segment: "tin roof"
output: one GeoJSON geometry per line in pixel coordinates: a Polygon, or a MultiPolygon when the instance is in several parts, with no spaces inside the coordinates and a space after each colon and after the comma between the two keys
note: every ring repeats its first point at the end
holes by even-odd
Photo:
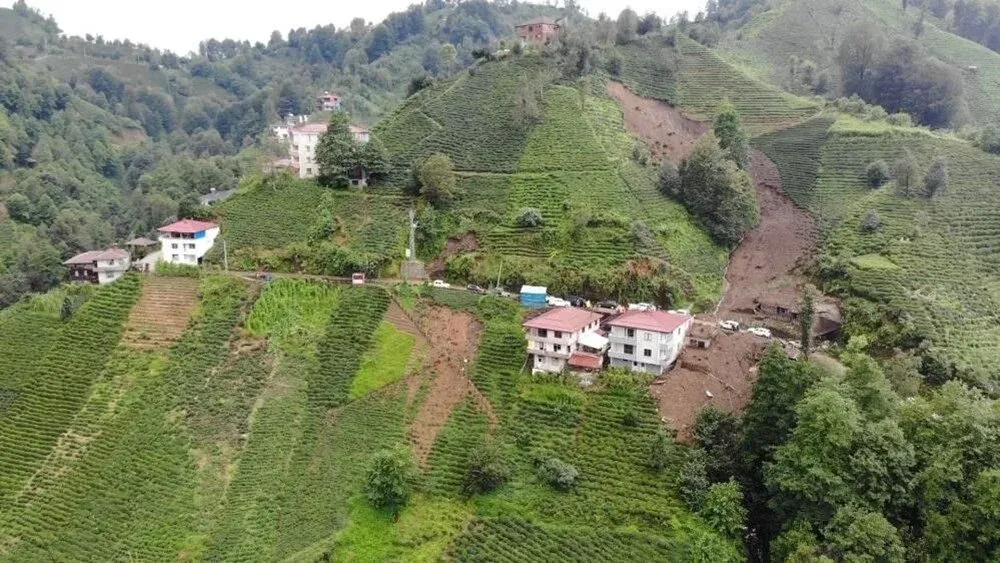
{"type": "Polygon", "coordinates": [[[670,333],[692,318],[691,316],[677,313],[672,313],[658,310],[654,311],[645,311],[635,310],[626,312],[608,322],[609,325],[665,333],[670,333]]]}
{"type": "Polygon", "coordinates": [[[602,358],[598,355],[579,352],[574,352],[569,358],[568,362],[569,366],[584,369],[600,369],[602,365],[602,358]]]}
{"type": "Polygon", "coordinates": [[[524,323],[523,327],[567,332],[575,332],[602,318],[602,315],[583,309],[568,307],[552,309],[524,323]]]}
{"type": "Polygon", "coordinates": [[[102,260],[108,260],[125,259],[129,257],[129,253],[124,250],[116,248],[102,250],[96,250],[84,252],[72,257],[63,264],[68,265],[73,265],[90,264],[102,260]]]}
{"type": "Polygon", "coordinates": [[[210,222],[188,219],[184,219],[159,228],[158,232],[180,233],[187,234],[200,232],[212,228],[218,228],[218,224],[210,222]]]}

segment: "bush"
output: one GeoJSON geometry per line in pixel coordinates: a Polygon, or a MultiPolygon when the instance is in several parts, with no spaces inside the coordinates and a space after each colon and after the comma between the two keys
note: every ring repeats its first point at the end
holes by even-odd
{"type": "Polygon", "coordinates": [[[637,413],[633,410],[628,410],[622,417],[622,425],[629,428],[634,428],[639,425],[640,419],[637,413]]]}
{"type": "Polygon", "coordinates": [[[678,453],[676,444],[673,439],[667,432],[660,430],[652,440],[649,447],[649,456],[647,462],[648,466],[655,472],[661,471],[671,463],[678,453]]]}
{"type": "Polygon", "coordinates": [[[579,470],[574,466],[554,457],[550,457],[542,460],[537,463],[537,470],[539,477],[555,489],[562,491],[569,491],[574,487],[579,476],[579,470]]]}
{"type": "Polygon", "coordinates": [[[914,123],[912,118],[908,113],[899,112],[888,115],[886,119],[887,122],[892,125],[902,127],[913,127],[914,123]]]}
{"type": "Polygon", "coordinates": [[[879,231],[883,226],[883,221],[880,215],[875,210],[871,210],[862,222],[861,227],[862,232],[869,233],[873,233],[879,231]]]}
{"type": "Polygon", "coordinates": [[[476,447],[470,454],[463,489],[464,494],[471,496],[477,494],[487,493],[499,487],[508,481],[511,474],[511,470],[499,447],[492,443],[487,443],[476,447]]]}
{"type": "Polygon", "coordinates": [[[888,182],[890,177],[890,173],[887,163],[883,160],[870,162],[866,170],[866,177],[869,185],[875,189],[879,188],[888,182]]]}
{"type": "Polygon", "coordinates": [[[542,226],[544,222],[541,211],[536,208],[523,208],[518,216],[517,221],[518,226],[525,228],[534,228],[542,226]]]}
{"type": "Polygon", "coordinates": [[[412,492],[412,484],[416,477],[416,469],[410,450],[404,447],[398,447],[391,450],[381,450],[374,455],[367,471],[364,489],[367,497],[373,506],[382,509],[388,509],[395,513],[406,504],[412,492]]]}
{"type": "Polygon", "coordinates": [[[681,190],[681,178],[677,166],[668,161],[664,161],[660,167],[659,172],[659,178],[658,185],[662,194],[671,198],[677,198],[681,190]]]}
{"type": "Polygon", "coordinates": [[[688,457],[681,469],[679,488],[680,496],[693,511],[700,508],[707,492],[709,487],[709,482],[707,472],[707,453],[700,448],[690,449],[688,457]]]}

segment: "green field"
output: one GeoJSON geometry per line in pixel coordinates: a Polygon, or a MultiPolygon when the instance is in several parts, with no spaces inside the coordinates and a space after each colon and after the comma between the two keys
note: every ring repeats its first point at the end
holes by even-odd
{"type": "Polygon", "coordinates": [[[842,276],[830,286],[887,304],[894,310],[902,311],[947,365],[953,365],[958,375],[993,391],[998,383],[995,375],[1000,367],[1000,353],[995,344],[1000,335],[997,313],[1000,309],[1000,284],[997,276],[1000,248],[995,224],[999,217],[1000,160],[957,138],[916,129],[901,129],[841,117],[835,122],[830,118],[817,118],[799,126],[756,139],[754,143],[778,163],[790,197],[814,213],[824,235],[823,252],[829,256],[828,269],[842,276]],[[937,156],[946,159],[950,178],[946,191],[932,200],[896,196],[893,183],[874,191],[865,182],[865,169],[870,162],[881,159],[891,163],[907,148],[916,156],[921,178],[937,156]],[[883,227],[875,233],[864,233],[860,223],[873,211],[882,219],[883,227]]]}

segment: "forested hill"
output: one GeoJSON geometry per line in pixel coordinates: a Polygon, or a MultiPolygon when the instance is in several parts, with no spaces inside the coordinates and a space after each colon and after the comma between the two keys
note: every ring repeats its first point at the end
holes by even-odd
{"type": "Polygon", "coordinates": [[[257,171],[260,157],[275,150],[264,142],[268,125],[287,113],[313,113],[315,96],[325,90],[338,91],[355,120],[372,123],[402,100],[412,78],[448,76],[474,61],[473,51],[512,31],[512,22],[554,12],[549,8],[523,5],[429,2],[392,16],[376,26],[356,19],[348,29],[328,25],[274,33],[267,45],[245,41],[206,39],[196,54],[180,55],[129,41],[107,41],[99,36],[65,37],[56,23],[18,0],[11,9],[0,9],[0,308],[29,291],[45,290],[63,278],[61,261],[77,253],[144,235],[178,214],[191,214],[198,195],[236,187],[244,176],[257,171]]]}

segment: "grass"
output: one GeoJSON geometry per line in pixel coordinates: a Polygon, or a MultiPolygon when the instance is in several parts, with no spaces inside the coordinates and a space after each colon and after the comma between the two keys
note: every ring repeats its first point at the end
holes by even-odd
{"type": "Polygon", "coordinates": [[[401,379],[405,374],[405,370],[414,345],[415,339],[413,335],[399,330],[389,323],[383,321],[376,330],[374,336],[374,342],[370,349],[363,356],[359,370],[352,383],[350,391],[350,399],[357,399],[374,391],[401,379]]]}
{"type": "Polygon", "coordinates": [[[854,257],[850,260],[852,264],[863,270],[897,270],[900,268],[897,265],[883,256],[872,254],[854,257]]]}

